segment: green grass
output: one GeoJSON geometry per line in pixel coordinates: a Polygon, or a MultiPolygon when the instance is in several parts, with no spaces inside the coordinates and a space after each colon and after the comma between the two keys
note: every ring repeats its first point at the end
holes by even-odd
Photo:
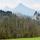
{"type": "Polygon", "coordinates": [[[40,37],[35,37],[37,38],[24,38],[12,39],[5,39],[8,40],[40,40],[40,37]]]}

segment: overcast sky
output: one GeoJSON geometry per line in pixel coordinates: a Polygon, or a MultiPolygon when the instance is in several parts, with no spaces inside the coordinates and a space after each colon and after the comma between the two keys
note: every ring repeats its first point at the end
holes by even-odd
{"type": "Polygon", "coordinates": [[[40,9],[40,0],[0,0],[0,8],[9,7],[10,8],[14,8],[21,3],[30,8],[35,9],[40,9]]]}

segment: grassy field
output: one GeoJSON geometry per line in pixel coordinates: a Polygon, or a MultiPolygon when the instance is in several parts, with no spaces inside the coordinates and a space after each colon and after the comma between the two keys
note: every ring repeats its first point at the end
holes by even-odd
{"type": "Polygon", "coordinates": [[[5,39],[8,40],[40,40],[40,37],[36,37],[38,38],[24,38],[12,39],[5,39]]]}

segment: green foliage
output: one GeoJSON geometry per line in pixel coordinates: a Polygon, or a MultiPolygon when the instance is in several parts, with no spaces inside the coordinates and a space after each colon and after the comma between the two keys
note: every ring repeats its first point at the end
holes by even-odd
{"type": "Polygon", "coordinates": [[[0,21],[0,39],[4,38],[2,39],[9,38],[23,38],[26,37],[24,38],[29,37],[35,37],[40,36],[40,24],[39,26],[37,21],[33,21],[30,17],[25,18],[21,18],[13,14],[10,16],[1,16],[2,18],[0,21]],[[2,21],[1,22],[1,20],[2,20],[2,21]]]}

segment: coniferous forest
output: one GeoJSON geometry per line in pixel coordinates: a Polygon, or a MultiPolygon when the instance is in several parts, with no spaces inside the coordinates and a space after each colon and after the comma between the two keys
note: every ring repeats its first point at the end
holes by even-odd
{"type": "Polygon", "coordinates": [[[40,35],[40,22],[39,24],[40,20],[39,22],[31,19],[32,18],[28,16],[24,17],[26,16],[20,16],[20,17],[16,15],[17,14],[10,12],[12,11],[6,11],[0,10],[0,39],[4,39],[15,38],[28,38],[35,37],[39,37],[40,35]]]}

